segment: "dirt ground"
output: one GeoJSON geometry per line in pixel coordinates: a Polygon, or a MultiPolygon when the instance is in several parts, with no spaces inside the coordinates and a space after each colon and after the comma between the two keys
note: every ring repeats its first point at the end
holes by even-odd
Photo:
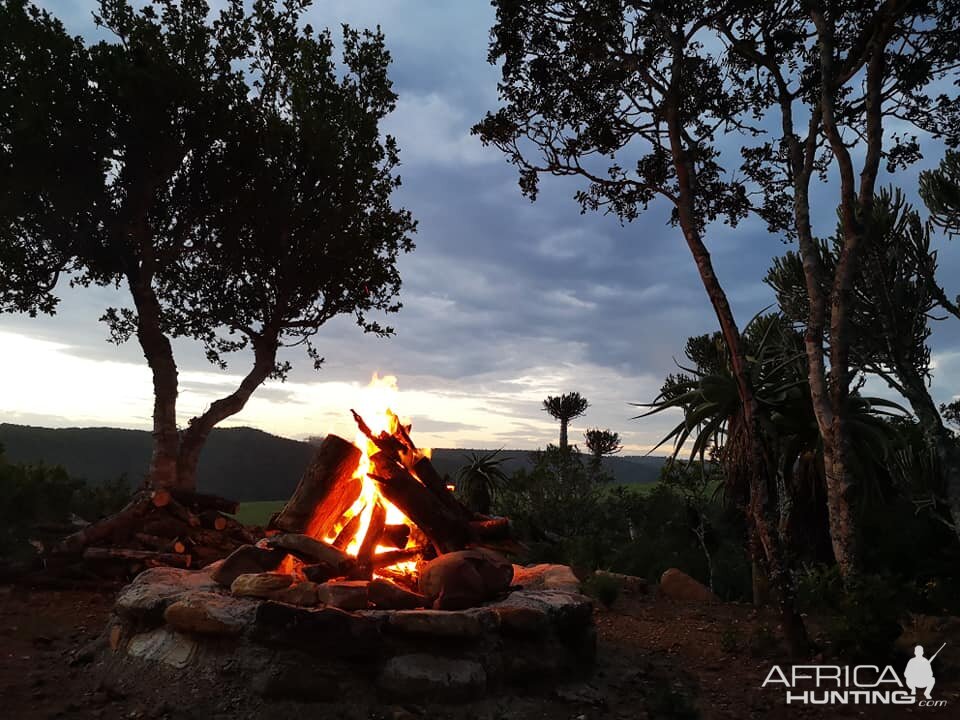
{"type": "Polygon", "coordinates": [[[599,641],[597,666],[592,678],[551,688],[536,688],[522,694],[500,695],[462,706],[378,704],[374,698],[351,698],[336,704],[267,703],[228,685],[204,686],[201,681],[186,687],[167,681],[163,674],[122,678],[98,661],[77,651],[102,633],[113,599],[110,593],[53,590],[0,586],[0,718],[14,720],[37,718],[159,720],[317,719],[374,720],[507,720],[512,718],[554,720],[693,718],[732,720],[747,718],[895,718],[925,716],[947,718],[960,716],[960,682],[955,678],[938,679],[935,698],[948,701],[943,708],[852,706],[831,709],[785,706],[782,691],[759,688],[772,664],[789,664],[767,630],[776,624],[747,605],[679,606],[655,597],[621,598],[610,608],[596,611],[599,641]]]}

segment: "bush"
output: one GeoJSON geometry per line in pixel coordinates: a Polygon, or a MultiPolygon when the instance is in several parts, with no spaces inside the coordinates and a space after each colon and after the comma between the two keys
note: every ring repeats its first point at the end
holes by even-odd
{"type": "Polygon", "coordinates": [[[848,662],[868,661],[879,662],[890,657],[896,640],[902,632],[900,621],[905,615],[910,592],[904,592],[898,580],[888,575],[864,574],[843,581],[836,567],[807,567],[798,579],[798,599],[803,609],[823,614],[824,629],[834,655],[848,662]]]}
{"type": "Polygon", "coordinates": [[[605,607],[609,607],[614,603],[621,593],[622,589],[622,584],[617,578],[608,574],[600,573],[595,573],[583,584],[583,588],[586,594],[599,600],[605,607]]]}

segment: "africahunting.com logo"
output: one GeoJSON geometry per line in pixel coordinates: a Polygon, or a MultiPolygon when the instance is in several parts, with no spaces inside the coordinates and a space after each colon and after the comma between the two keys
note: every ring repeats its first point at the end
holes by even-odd
{"type": "Polygon", "coordinates": [[[778,665],[773,666],[762,684],[762,688],[781,688],[785,693],[786,705],[914,705],[920,707],[945,707],[948,701],[933,699],[932,693],[935,683],[932,663],[946,644],[945,642],[930,658],[925,657],[923,646],[916,646],[914,656],[907,664],[901,677],[892,666],[862,665],[849,666],[827,665],[797,665],[784,668],[778,665]]]}

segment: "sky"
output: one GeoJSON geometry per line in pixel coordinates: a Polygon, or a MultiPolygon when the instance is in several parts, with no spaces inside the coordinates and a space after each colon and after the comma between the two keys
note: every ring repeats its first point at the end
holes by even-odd
{"type": "MultiPolygon", "coordinates": [[[[666,374],[675,371],[686,337],[716,330],[717,323],[679,230],[668,225],[666,208],[658,205],[629,225],[598,214],[582,215],[573,195],[580,186],[574,179],[545,179],[535,204],[520,195],[515,171],[495,148],[486,148],[468,131],[489,110],[496,109],[498,71],[485,60],[494,11],[486,2],[411,0],[338,0],[316,3],[306,17],[316,27],[382,27],[394,61],[390,73],[400,100],[383,128],[399,140],[402,183],[394,202],[411,210],[419,225],[414,252],[400,259],[403,310],[387,319],[397,332],[390,340],[364,335],[350,318],[336,319],[322,328],[316,342],[326,362],[318,372],[301,351],[284,351],[295,368],[285,383],[271,382],[260,388],[244,410],[223,425],[246,425],[295,439],[335,432],[353,436],[349,409],[374,372],[397,377],[396,412],[411,420],[420,446],[536,448],[557,440],[557,424],[540,409],[544,397],[576,390],[590,400],[589,411],[571,425],[571,442],[580,442],[588,426],[619,431],[628,453],[648,452],[678,419],[670,415],[633,421],[640,409],[629,405],[653,400],[666,374]]],[[[130,304],[113,288],[63,289],[56,317],[0,316],[0,422],[52,426],[150,427],[151,377],[137,343],[113,346],[99,318],[107,307],[130,304]]],[[[752,218],[735,228],[710,227],[706,242],[740,325],[774,301],[761,280],[772,258],[788,248],[752,218]]],[[[252,359],[241,353],[223,373],[207,363],[197,344],[175,342],[181,384],[178,411],[181,425],[236,386],[252,359]]],[[[960,321],[946,321],[935,325],[933,342],[934,398],[941,403],[960,394],[960,321]]],[[[55,13],[73,34],[93,38],[92,0],[46,0],[40,4],[55,13]]],[[[941,273],[949,294],[960,292],[960,246],[940,242],[941,273]]],[[[813,193],[814,221],[826,233],[834,223],[834,192],[826,186],[813,193]]],[[[914,198],[917,171],[937,161],[937,148],[926,142],[930,158],[895,179],[914,198]]],[[[887,394],[879,383],[869,383],[868,392],[887,394]]]]}

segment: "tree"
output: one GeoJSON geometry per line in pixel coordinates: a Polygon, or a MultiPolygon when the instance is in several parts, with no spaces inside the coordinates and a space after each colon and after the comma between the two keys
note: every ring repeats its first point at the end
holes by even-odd
{"type": "Polygon", "coordinates": [[[738,88],[753,99],[756,118],[772,112],[781,122],[774,139],[743,148],[745,172],[766,197],[759,211],[773,229],[786,230],[797,240],[809,302],[805,341],[812,401],[823,443],[832,542],[837,562],[844,577],[859,571],[856,521],[851,500],[856,480],[849,468],[850,436],[845,408],[851,385],[852,290],[857,265],[868,250],[876,184],[882,160],[891,172],[920,158],[920,148],[911,126],[955,145],[960,139],[957,120],[960,107],[956,93],[945,90],[960,58],[960,5],[952,0],[911,2],[854,0],[842,3],[741,1],[711,20],[724,42],[738,88]],[[810,183],[815,174],[824,180],[831,166],[838,171],[841,251],[831,275],[821,264],[811,222],[810,183]],[[897,118],[897,131],[884,130],[885,118],[897,118]]]}
{"type": "Polygon", "coordinates": [[[577,392],[573,392],[555,396],[548,396],[543,402],[542,409],[560,422],[559,448],[563,452],[568,451],[568,425],[570,421],[583,415],[589,407],[588,401],[577,392]]]}
{"type": "MultiPolygon", "coordinates": [[[[937,254],[930,246],[930,228],[900,192],[882,189],[874,200],[867,243],[853,279],[850,303],[850,364],[857,371],[876,375],[907,400],[920,425],[927,448],[937,460],[936,474],[940,475],[955,529],[960,533],[960,449],[929,392],[930,366],[930,317],[942,304],[945,293],[936,282],[937,254]]],[[[785,256],[776,259],[765,280],[776,292],[781,309],[798,326],[803,327],[810,314],[801,257],[790,251],[785,256]]],[[[840,229],[827,243],[820,243],[817,260],[830,276],[842,253],[843,242],[840,229]]]]}
{"type": "Polygon", "coordinates": [[[919,190],[924,203],[931,214],[931,218],[934,224],[949,233],[951,237],[960,234],[960,153],[948,151],[938,167],[933,170],[924,171],[920,175],[919,190]]]}
{"type": "Polygon", "coordinates": [[[488,516],[491,512],[492,502],[508,480],[507,476],[500,465],[508,458],[498,457],[500,450],[481,454],[473,453],[466,457],[468,462],[457,471],[457,483],[460,495],[464,498],[465,503],[470,510],[488,516]]]}
{"type": "Polygon", "coordinates": [[[727,128],[749,128],[750,94],[731,86],[725,60],[714,52],[715,34],[710,27],[730,6],[719,0],[696,3],[628,2],[591,2],[587,0],[540,0],[522,3],[499,0],[488,60],[502,64],[499,92],[505,106],[485,117],[474,129],[485,143],[496,145],[519,170],[521,190],[534,200],[542,174],[580,178],[587,185],[575,195],[583,210],[602,210],[632,222],[657,199],[666,200],[689,248],[729,350],[751,465],[752,495],[750,518],[762,540],[764,559],[778,585],[785,626],[792,649],[801,654],[808,645],[802,621],[793,608],[792,579],[783,561],[764,488],[771,477],[759,438],[760,410],[749,382],[746,357],[738,326],[704,241],[707,225],[716,221],[736,225],[750,210],[750,200],[742,181],[723,172],[716,134],[727,128]]]}
{"type": "Polygon", "coordinates": [[[248,12],[240,0],[230,0],[211,23],[206,0],[157,0],[136,12],[125,0],[101,0],[96,22],[115,38],[89,47],[68,38],[57,21],[19,0],[4,0],[0,10],[0,39],[4,48],[2,75],[4,109],[0,162],[6,168],[0,194],[11,199],[0,207],[0,259],[15,268],[0,281],[0,300],[5,310],[53,312],[57,277],[69,272],[74,283],[127,286],[133,307],[109,309],[104,318],[116,343],[136,337],[152,370],[154,450],[148,479],[155,486],[194,487],[199,454],[213,426],[244,408],[252,393],[268,378],[284,378],[291,366],[278,357],[281,347],[303,345],[318,368],[322,359],[311,341],[322,324],[339,314],[353,315],[364,331],[384,336],[393,332],[369,317],[372,311],[395,312],[400,281],[395,259],[414,247],[409,237],[416,227],[408,211],[391,207],[399,157],[394,138],[380,135],[380,122],[394,107],[396,98],[387,75],[390,58],[381,33],[343,29],[342,63],[336,62],[331,34],[301,23],[309,0],[255,1],[248,12]],[[224,369],[229,355],[251,349],[254,362],[237,388],[192,419],[181,433],[177,426],[177,366],[169,339],[182,336],[201,342],[210,361],[224,369]],[[42,79],[57,71],[72,81],[65,87],[42,79]]]}
{"type": "Polygon", "coordinates": [[[593,458],[595,464],[599,468],[603,456],[618,454],[623,448],[619,434],[608,429],[593,428],[585,431],[584,436],[585,443],[593,458]]]}

